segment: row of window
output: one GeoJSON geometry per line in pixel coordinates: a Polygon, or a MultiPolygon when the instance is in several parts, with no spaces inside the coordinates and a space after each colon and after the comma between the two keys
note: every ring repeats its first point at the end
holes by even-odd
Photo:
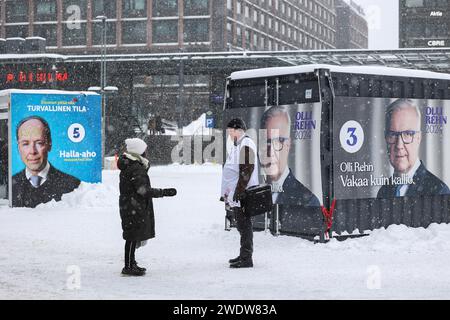
{"type": "MultiPolygon", "coordinates": [[[[29,0],[6,0],[6,23],[26,22],[29,21],[29,0]]],[[[58,9],[57,6],[57,0],[34,0],[33,17],[33,21],[56,21],[58,9]]],[[[62,0],[62,4],[63,20],[87,20],[87,0],[62,0]]],[[[147,0],[122,0],[122,18],[134,18],[147,17],[147,0]]],[[[175,16],[179,16],[178,4],[178,0],[158,0],[152,2],[152,17],[175,16]]],[[[111,19],[117,18],[117,0],[96,0],[92,2],[92,19],[100,15],[104,15],[111,19]]],[[[209,15],[209,0],[183,0],[183,15],[188,16],[209,15]]]]}
{"type": "MultiPolygon", "coordinates": [[[[152,43],[178,43],[178,20],[157,20],[152,22],[152,43]]],[[[184,32],[183,36],[184,42],[209,42],[209,19],[185,19],[183,23],[184,32]]],[[[122,39],[122,44],[143,44],[147,43],[147,21],[121,21],[122,39]]],[[[71,24],[65,23],[61,25],[62,29],[62,46],[85,46],[87,43],[87,23],[77,23],[71,24]]],[[[39,36],[47,39],[47,46],[57,46],[57,32],[58,24],[33,24],[33,36],[39,36]]],[[[29,25],[16,25],[10,26],[5,26],[6,37],[26,37],[31,36],[28,31],[29,25]]],[[[92,23],[92,45],[100,45],[102,42],[102,23],[92,23]]],[[[116,22],[107,22],[107,35],[106,44],[117,44],[116,33],[116,22]]]]}
{"type": "MultiPolygon", "coordinates": [[[[280,35],[288,41],[292,41],[302,43],[302,37],[303,33],[301,29],[297,28],[293,28],[289,25],[282,23],[277,20],[273,23],[270,17],[267,24],[267,29],[273,29],[280,37],[280,35]]],[[[329,29],[322,26],[323,25],[314,24],[314,28],[312,29],[310,33],[314,33],[323,40],[333,44],[335,40],[335,34],[329,29]]],[[[241,28],[239,24],[237,24],[237,30],[238,34],[241,28]]],[[[227,27],[231,31],[231,24],[229,21],[227,27]]],[[[267,30],[269,34],[274,34],[274,33],[267,30]]],[[[257,29],[265,31],[264,29],[256,28],[257,29]]]]}
{"type": "Polygon", "coordinates": [[[405,7],[410,8],[417,8],[424,7],[432,9],[436,9],[448,7],[450,6],[450,1],[448,0],[405,0],[405,4],[404,2],[405,7]]]}
{"type": "Polygon", "coordinates": [[[445,38],[450,37],[449,23],[442,22],[434,24],[428,24],[421,22],[411,23],[404,27],[403,31],[406,37],[425,38],[434,38],[445,37],[445,38]]]}
{"type": "Polygon", "coordinates": [[[271,51],[286,50],[294,50],[299,48],[304,49],[316,49],[318,50],[327,49],[331,47],[303,33],[299,33],[295,43],[288,44],[278,39],[270,37],[266,35],[251,31],[246,29],[243,33],[240,26],[237,26],[237,32],[234,34],[231,29],[231,24],[227,24],[228,32],[228,43],[239,48],[251,50],[258,50],[262,51],[267,50],[271,51]],[[235,41],[233,41],[233,33],[235,36],[235,41]]]}
{"type": "MultiPolygon", "coordinates": [[[[327,9],[319,5],[317,1],[309,0],[299,0],[290,2],[281,0],[259,0],[259,8],[263,9],[266,3],[266,8],[270,12],[273,6],[277,12],[276,16],[281,16],[285,20],[291,20],[292,22],[296,22],[298,16],[303,16],[303,11],[308,9],[311,14],[313,14],[324,22],[334,25],[335,21],[335,16],[327,9]],[[304,9],[302,10],[302,5],[304,9]]],[[[244,14],[248,19],[250,16],[250,4],[245,0],[236,0],[236,6],[234,6],[234,0],[227,0],[227,9],[231,11],[235,11],[239,14],[244,14]]],[[[251,2],[256,6],[255,1],[251,2]]]]}
{"type": "Polygon", "coordinates": [[[243,11],[239,0],[236,3],[236,12],[238,20],[242,20],[242,16],[248,18],[252,17],[253,27],[258,28],[266,28],[270,30],[274,30],[284,36],[291,33],[291,25],[293,30],[295,30],[295,26],[299,27],[303,26],[303,29],[309,29],[309,33],[313,33],[331,42],[333,41],[333,34],[332,30],[321,23],[318,23],[315,19],[296,11],[293,17],[296,22],[292,24],[285,23],[271,15],[268,15],[262,11],[252,8],[251,10],[249,6],[245,5],[243,11]],[[252,14],[249,13],[252,9],[252,14]]]}

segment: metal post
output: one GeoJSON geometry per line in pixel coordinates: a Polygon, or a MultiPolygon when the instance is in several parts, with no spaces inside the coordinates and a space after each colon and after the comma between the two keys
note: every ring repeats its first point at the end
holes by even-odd
{"type": "MultiPolygon", "coordinates": [[[[183,115],[184,103],[183,98],[184,100],[184,63],[183,58],[180,54],[179,69],[178,79],[179,83],[178,93],[177,106],[177,115],[178,129],[182,129],[183,127],[183,115]]],[[[183,49],[180,49],[180,52],[183,52],[183,49]]]]}
{"type": "Polygon", "coordinates": [[[279,229],[280,225],[279,220],[279,204],[275,204],[274,207],[273,214],[274,212],[274,218],[273,216],[274,224],[274,234],[275,236],[279,236],[280,235],[280,231],[279,229]]]}
{"type": "Polygon", "coordinates": [[[102,144],[102,169],[104,169],[105,157],[106,126],[105,124],[106,118],[105,119],[106,111],[106,105],[105,101],[106,97],[105,93],[106,79],[106,22],[107,16],[97,16],[96,19],[102,20],[101,53],[101,78],[100,76],[101,84],[100,82],[101,87],[100,94],[101,92],[102,124],[102,140],[101,138],[102,144]]]}

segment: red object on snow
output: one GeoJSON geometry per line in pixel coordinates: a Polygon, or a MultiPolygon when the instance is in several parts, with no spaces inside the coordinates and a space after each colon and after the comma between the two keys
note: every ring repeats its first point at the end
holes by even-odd
{"type": "Polygon", "coordinates": [[[331,207],[329,210],[323,206],[321,206],[322,212],[325,218],[325,219],[327,226],[326,233],[328,233],[332,226],[333,220],[333,212],[335,208],[336,200],[337,199],[333,199],[331,207]]]}

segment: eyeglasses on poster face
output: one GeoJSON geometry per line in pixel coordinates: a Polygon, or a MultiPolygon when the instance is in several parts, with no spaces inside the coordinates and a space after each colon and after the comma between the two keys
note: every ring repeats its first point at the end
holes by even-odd
{"type": "Polygon", "coordinates": [[[403,143],[406,144],[411,144],[414,140],[415,135],[421,131],[410,130],[406,130],[404,131],[387,131],[385,137],[387,143],[390,144],[394,144],[396,143],[398,138],[401,137],[403,143]]]}

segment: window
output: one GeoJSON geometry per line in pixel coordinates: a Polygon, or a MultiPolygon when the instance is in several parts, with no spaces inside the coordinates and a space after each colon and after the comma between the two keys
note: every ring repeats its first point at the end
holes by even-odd
{"type": "Polygon", "coordinates": [[[405,2],[405,6],[408,7],[423,7],[424,5],[424,0],[406,0],[405,2]]]}
{"type": "Polygon", "coordinates": [[[242,30],[240,26],[238,24],[236,30],[237,36],[236,34],[237,45],[238,47],[242,47],[242,30]]]}
{"type": "Polygon", "coordinates": [[[57,13],[56,15],[57,9],[56,0],[35,0],[34,20],[37,21],[56,21],[57,19],[57,13]]]}
{"type": "Polygon", "coordinates": [[[63,46],[85,46],[86,44],[86,23],[78,23],[77,28],[73,28],[72,29],[71,24],[64,24],[62,25],[63,31],[63,36],[62,40],[63,42],[63,46]]]}
{"type": "Polygon", "coordinates": [[[253,12],[253,19],[256,24],[258,21],[258,13],[255,9],[253,12]]]}
{"type": "Polygon", "coordinates": [[[261,12],[260,19],[260,23],[263,27],[265,24],[265,15],[262,13],[261,12]]]}
{"type": "Polygon", "coordinates": [[[232,0],[227,0],[227,8],[228,10],[232,10],[232,0]]]}
{"type": "Polygon", "coordinates": [[[258,44],[258,38],[257,34],[254,34],[253,37],[253,44],[254,48],[257,48],[258,44]]]}
{"type": "Polygon", "coordinates": [[[147,42],[147,21],[122,21],[122,42],[125,44],[138,44],[147,42]]]}
{"type": "Polygon", "coordinates": [[[85,0],[63,0],[63,20],[66,21],[71,21],[86,20],[87,1],[85,0]]]}
{"type": "Polygon", "coordinates": [[[237,10],[236,8],[237,14],[241,14],[242,12],[242,7],[240,2],[238,0],[237,5],[237,10]]]}
{"type": "Polygon", "coordinates": [[[104,15],[108,18],[116,18],[116,0],[96,0],[91,2],[93,6],[92,13],[92,18],[94,18],[101,15],[104,15]]]}
{"type": "Polygon", "coordinates": [[[19,37],[24,38],[28,37],[28,25],[15,25],[13,26],[6,26],[6,36],[7,38],[14,37],[19,37]]]}
{"type": "Polygon", "coordinates": [[[245,34],[246,48],[250,48],[250,32],[247,30],[245,30],[245,34]]]}
{"type": "Polygon", "coordinates": [[[153,43],[178,43],[178,20],[160,20],[156,21],[153,21],[153,43]]]}
{"type": "Polygon", "coordinates": [[[28,20],[28,0],[12,0],[14,1],[8,0],[10,1],[6,1],[6,22],[8,23],[23,22],[27,22],[28,20]]]}
{"type": "Polygon", "coordinates": [[[159,17],[178,16],[178,4],[177,0],[161,0],[157,1],[153,1],[153,16],[155,17],[159,17]]]}
{"type": "Polygon", "coordinates": [[[34,24],[33,29],[34,36],[36,36],[41,37],[46,39],[46,46],[57,46],[57,25],[55,24],[34,24]]]}
{"type": "Polygon", "coordinates": [[[184,22],[184,42],[209,42],[209,19],[186,19],[184,22]]]}
{"type": "Polygon", "coordinates": [[[251,17],[250,16],[249,10],[250,11],[248,6],[245,6],[245,17],[247,18],[251,17]]]}
{"type": "Polygon", "coordinates": [[[192,16],[209,15],[209,0],[185,0],[184,3],[184,15],[187,16],[192,16]]]}
{"type": "MultiPolygon", "coordinates": [[[[146,5],[147,1],[145,0],[123,0],[122,5],[122,17],[127,18],[145,17],[147,16],[146,11],[146,5]]],[[[156,1],[157,3],[162,2],[168,2],[166,1],[156,1]]]]}
{"type": "MultiPolygon", "coordinates": [[[[107,22],[106,25],[106,43],[109,44],[115,44],[116,42],[116,23],[114,22],[107,22]]],[[[102,27],[102,23],[97,22],[92,24],[93,31],[92,44],[95,45],[101,45],[102,43],[102,33],[103,29],[102,27]]]]}

